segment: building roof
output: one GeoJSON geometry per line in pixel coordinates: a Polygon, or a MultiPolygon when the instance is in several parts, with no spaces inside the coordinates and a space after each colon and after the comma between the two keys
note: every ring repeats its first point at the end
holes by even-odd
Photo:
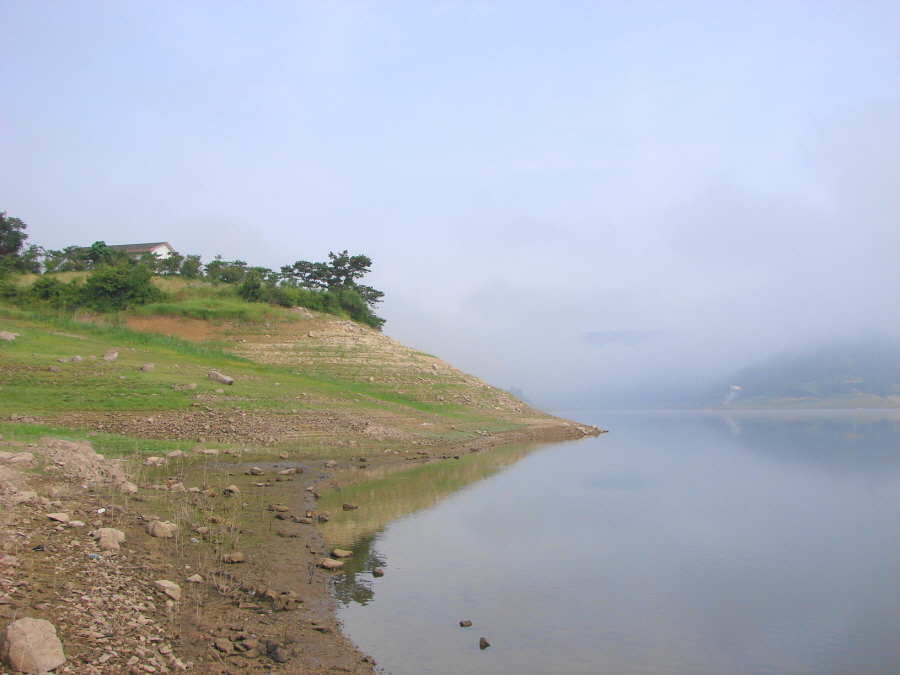
{"type": "Polygon", "coordinates": [[[109,245],[110,249],[128,252],[149,252],[162,246],[168,247],[172,251],[176,250],[171,245],[166,242],[154,242],[152,243],[129,244],[123,245],[109,245]]]}

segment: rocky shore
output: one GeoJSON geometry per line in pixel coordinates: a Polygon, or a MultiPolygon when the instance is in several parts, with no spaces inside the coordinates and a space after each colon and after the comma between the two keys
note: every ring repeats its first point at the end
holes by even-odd
{"type": "MultiPolygon", "coordinates": [[[[339,466],[335,460],[299,461],[286,452],[262,457],[236,450],[228,454],[200,446],[190,453],[175,451],[164,457],[109,459],[95,453],[90,443],[47,438],[34,443],[0,441],[0,617],[6,630],[0,653],[8,668],[34,672],[102,674],[125,673],[374,673],[375,664],[341,635],[327,583],[347,551],[324,551],[315,527],[329,516],[316,510],[316,486],[339,466]],[[48,665],[58,657],[53,639],[57,639],[65,661],[48,665]]],[[[600,433],[596,429],[549,417],[545,424],[477,438],[462,445],[419,449],[413,457],[388,454],[374,462],[439,461],[509,443],[562,440],[600,433]]]]}

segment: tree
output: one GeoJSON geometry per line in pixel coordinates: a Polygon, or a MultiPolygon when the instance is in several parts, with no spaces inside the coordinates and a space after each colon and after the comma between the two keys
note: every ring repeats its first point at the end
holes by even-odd
{"type": "Polygon", "coordinates": [[[28,236],[24,231],[28,227],[21,219],[7,216],[7,212],[0,212],[0,266],[10,268],[15,268],[22,248],[28,236]]]}
{"type": "Polygon", "coordinates": [[[95,241],[92,245],[84,254],[84,258],[88,263],[90,268],[94,269],[102,265],[111,265],[114,261],[116,256],[114,251],[102,241],[95,241]]]}
{"type": "Polygon", "coordinates": [[[83,249],[73,246],[69,246],[61,250],[45,250],[43,263],[44,261],[45,273],[57,272],[82,271],[87,269],[87,263],[84,257],[83,249]]]}
{"type": "Polygon", "coordinates": [[[327,267],[328,272],[327,285],[332,289],[343,286],[352,288],[356,286],[355,281],[369,272],[372,264],[371,259],[364,255],[349,256],[347,250],[337,254],[329,252],[328,256],[331,262],[327,267]]]}
{"type": "Polygon", "coordinates": [[[180,271],[181,276],[188,278],[197,278],[201,276],[203,270],[200,255],[187,255],[182,263],[180,271]]]}
{"type": "Polygon", "coordinates": [[[185,257],[177,253],[171,253],[168,257],[160,259],[157,265],[157,269],[161,274],[170,275],[178,274],[185,257]]]}

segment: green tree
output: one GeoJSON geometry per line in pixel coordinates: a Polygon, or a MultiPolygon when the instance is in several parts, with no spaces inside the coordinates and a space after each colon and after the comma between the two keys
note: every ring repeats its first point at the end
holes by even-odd
{"type": "Polygon", "coordinates": [[[91,246],[84,254],[84,258],[87,262],[90,269],[95,269],[102,265],[112,265],[116,258],[115,251],[106,245],[104,241],[96,241],[91,246]]]}
{"type": "Polygon", "coordinates": [[[263,277],[261,271],[256,268],[251,268],[245,275],[237,291],[240,297],[249,302],[257,302],[263,299],[264,290],[263,287],[263,277]]]}
{"type": "Polygon", "coordinates": [[[180,270],[180,275],[187,278],[197,278],[202,276],[203,269],[200,255],[187,255],[182,263],[180,270]]]}
{"type": "Polygon", "coordinates": [[[178,274],[185,258],[181,255],[177,253],[172,253],[167,257],[158,260],[157,269],[160,273],[167,275],[173,275],[178,274]]]}
{"type": "Polygon", "coordinates": [[[152,271],[140,265],[117,264],[119,265],[102,265],[86,279],[82,292],[85,304],[100,311],[123,310],[135,305],[162,300],[166,295],[151,283],[152,271]]]}
{"type": "Polygon", "coordinates": [[[20,253],[28,236],[24,231],[28,227],[21,219],[9,216],[4,212],[0,212],[0,268],[13,269],[18,269],[20,253]]]}
{"type": "Polygon", "coordinates": [[[61,250],[45,250],[43,259],[44,267],[46,273],[57,272],[80,271],[86,270],[88,264],[84,257],[84,250],[74,246],[69,246],[61,250]]]}

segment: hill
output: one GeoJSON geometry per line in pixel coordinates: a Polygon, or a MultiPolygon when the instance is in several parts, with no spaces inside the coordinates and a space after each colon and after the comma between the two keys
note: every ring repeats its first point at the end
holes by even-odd
{"type": "Polygon", "coordinates": [[[0,330],[20,334],[13,342],[3,342],[0,369],[0,414],[26,416],[47,423],[90,429],[101,434],[98,443],[122,444],[116,436],[162,440],[165,447],[178,448],[199,442],[259,444],[274,448],[283,447],[310,455],[340,455],[342,447],[378,453],[399,443],[444,451],[494,437],[494,444],[531,437],[552,438],[578,435],[577,425],[534,411],[516,398],[454,368],[439,359],[406,347],[371,328],[332,316],[299,309],[261,323],[134,315],[123,318],[124,327],[73,323],[9,311],[0,322],[0,330]],[[229,387],[207,379],[210,370],[221,371],[236,380],[229,387]],[[118,353],[114,360],[102,359],[110,349],[118,353]]]}
{"type": "Polygon", "coordinates": [[[820,407],[843,408],[872,407],[900,407],[900,343],[888,340],[871,340],[863,342],[834,344],[804,353],[784,354],[746,368],[732,375],[727,382],[720,383],[709,398],[717,397],[726,407],[820,407]]]}

